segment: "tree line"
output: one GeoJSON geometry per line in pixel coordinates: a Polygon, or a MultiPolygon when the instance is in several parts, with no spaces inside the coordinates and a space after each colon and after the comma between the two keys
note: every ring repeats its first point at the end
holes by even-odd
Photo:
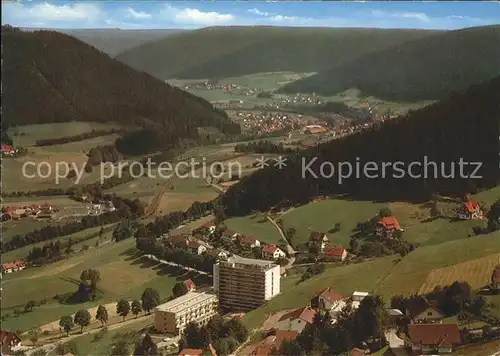
{"type": "Polygon", "coordinates": [[[94,130],[76,135],[58,137],[54,138],[36,140],[35,146],[41,147],[46,146],[50,146],[64,144],[72,142],[76,142],[107,135],[123,133],[126,130],[122,129],[109,129],[107,130],[94,130]]]}
{"type": "Polygon", "coordinates": [[[277,143],[277,144],[267,140],[261,140],[259,141],[253,141],[253,142],[237,144],[234,148],[236,152],[248,153],[248,152],[265,154],[269,153],[273,153],[286,154],[296,152],[298,151],[298,149],[288,148],[284,147],[283,142],[277,143]]]}
{"type": "Polygon", "coordinates": [[[229,189],[220,199],[228,216],[247,215],[253,211],[266,210],[283,201],[290,200],[294,204],[305,204],[317,196],[327,196],[335,194],[349,194],[352,198],[363,200],[425,202],[437,193],[449,196],[462,196],[466,193],[493,187],[500,183],[498,164],[498,119],[500,112],[498,101],[500,94],[500,76],[490,82],[473,86],[461,93],[456,93],[446,99],[416,111],[410,112],[405,116],[376,125],[368,130],[322,144],[315,148],[288,156],[285,168],[267,167],[244,178],[229,189]],[[333,162],[350,163],[351,175],[346,167],[342,173],[347,176],[339,183],[338,167],[333,162]],[[393,165],[386,166],[386,162],[399,162],[403,164],[403,177],[393,165]],[[459,162],[480,162],[480,165],[459,165],[459,162]],[[414,161],[421,164],[412,166],[410,176],[409,167],[414,161]],[[425,166],[426,160],[437,164],[425,166]]]}
{"type": "Polygon", "coordinates": [[[121,198],[115,195],[104,195],[103,199],[112,201],[116,209],[111,212],[107,212],[100,215],[92,216],[91,215],[85,216],[79,221],[71,222],[59,225],[50,225],[22,235],[17,235],[8,241],[2,242],[1,247],[2,254],[35,243],[53,239],[59,237],[68,235],[94,227],[118,222],[125,218],[130,219],[136,219],[144,214],[144,205],[137,199],[132,200],[121,198]]]}
{"type": "Polygon", "coordinates": [[[200,349],[205,350],[211,345],[214,347],[218,355],[224,356],[229,355],[233,352],[243,343],[247,340],[249,334],[247,329],[243,324],[240,319],[234,318],[225,321],[221,316],[216,316],[208,322],[206,326],[200,327],[193,323],[189,323],[184,330],[183,335],[179,344],[179,351],[185,348],[200,349]]]}
{"type": "MultiPolygon", "coordinates": [[[[3,108],[3,120],[15,125],[78,121],[88,121],[106,123],[118,123],[154,132],[161,140],[140,142],[148,147],[157,143],[157,150],[177,144],[179,138],[199,139],[196,127],[218,127],[223,133],[240,134],[240,126],[230,121],[226,113],[213,107],[209,102],[168,84],[145,73],[137,71],[90,46],[68,35],[52,31],[20,31],[11,27],[2,26],[3,45],[7,54],[3,60],[6,75],[4,79],[2,97],[7,104],[3,108]]],[[[129,151],[142,149],[132,145],[138,141],[129,140],[134,134],[124,134],[123,142],[129,151]]]]}

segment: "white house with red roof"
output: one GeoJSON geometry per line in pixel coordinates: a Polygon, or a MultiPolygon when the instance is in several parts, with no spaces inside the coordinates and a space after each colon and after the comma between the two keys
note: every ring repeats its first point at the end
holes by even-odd
{"type": "Polygon", "coordinates": [[[394,232],[397,231],[405,231],[401,227],[396,217],[392,216],[386,216],[388,217],[384,217],[378,222],[378,226],[377,231],[380,236],[391,237],[394,232]]]}
{"type": "Polygon", "coordinates": [[[308,307],[299,308],[292,311],[283,315],[279,320],[277,330],[296,331],[300,334],[305,327],[305,326],[313,323],[314,317],[316,312],[312,307],[306,306],[308,307]]]}
{"type": "Polygon", "coordinates": [[[462,220],[466,220],[481,219],[483,218],[483,213],[480,205],[478,201],[473,200],[469,200],[463,203],[463,204],[458,211],[458,218],[462,220]]]}
{"type": "Polygon", "coordinates": [[[286,254],[278,247],[274,244],[267,244],[263,246],[262,251],[262,257],[265,259],[273,259],[275,260],[281,258],[285,258],[286,254]]]}
{"type": "Polygon", "coordinates": [[[10,145],[3,144],[2,146],[1,144],[1,154],[5,156],[12,156],[16,154],[18,150],[16,149],[14,149],[14,147],[10,145]]]}
{"type": "Polygon", "coordinates": [[[206,250],[207,252],[207,247],[200,243],[196,241],[188,241],[187,244],[186,243],[188,249],[193,253],[199,255],[203,254],[206,250]]]}
{"type": "Polygon", "coordinates": [[[253,237],[246,236],[242,236],[239,242],[242,247],[250,247],[248,248],[260,247],[261,244],[260,241],[253,237]]]}
{"type": "Polygon", "coordinates": [[[332,322],[336,322],[337,316],[340,311],[347,305],[348,299],[344,296],[336,291],[331,287],[329,287],[324,290],[316,294],[316,296],[311,299],[311,307],[321,310],[327,311],[330,315],[332,322]]]}
{"type": "Polygon", "coordinates": [[[341,246],[337,246],[333,247],[327,248],[323,252],[325,256],[338,261],[344,261],[346,258],[348,254],[347,250],[341,246]]]}
{"type": "Polygon", "coordinates": [[[2,273],[9,273],[16,272],[22,270],[26,268],[26,265],[24,261],[22,260],[15,260],[17,261],[13,261],[5,263],[1,265],[1,269],[2,273]]]}

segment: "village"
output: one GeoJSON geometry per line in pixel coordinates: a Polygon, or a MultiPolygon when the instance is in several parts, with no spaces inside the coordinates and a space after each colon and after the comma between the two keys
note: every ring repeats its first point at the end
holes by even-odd
{"type": "MultiPolygon", "coordinates": [[[[167,249],[183,251],[195,256],[213,256],[216,262],[213,266],[211,287],[199,287],[191,280],[183,281],[184,289],[182,294],[154,308],[153,316],[155,332],[164,336],[163,346],[168,350],[177,348],[184,332],[195,325],[201,328],[206,327],[212,319],[221,316],[226,320],[231,320],[265,304],[282,293],[280,288],[281,280],[287,276],[298,256],[307,251],[295,250],[289,244],[285,236],[280,246],[260,241],[258,237],[246,236],[227,228],[223,221],[217,223],[212,219],[193,229],[184,225],[158,237],[157,241],[167,249]]],[[[468,315],[470,322],[479,323],[477,327],[461,329],[457,323],[449,322],[450,318],[455,317],[439,292],[400,300],[395,296],[385,310],[388,326],[384,335],[389,347],[395,355],[407,355],[408,350],[416,355],[431,352],[442,354],[451,353],[463,345],[485,339],[489,340],[500,337],[500,326],[490,325],[482,318],[480,309],[475,315],[468,315]]],[[[257,356],[273,356],[287,343],[293,342],[305,330],[320,320],[328,320],[327,325],[337,325],[364,308],[364,302],[373,297],[369,292],[357,290],[346,296],[336,290],[335,285],[316,292],[307,305],[271,315],[266,323],[264,337],[256,343],[243,345],[246,354],[257,356]]],[[[316,259],[305,272],[314,274],[316,267],[330,263],[342,265],[348,264],[352,257],[346,247],[330,243],[329,233],[312,231],[304,248],[315,253],[316,259]]],[[[398,239],[405,230],[394,215],[378,216],[374,233],[383,241],[398,239]]],[[[484,220],[481,205],[467,194],[452,218],[462,220],[484,220]]],[[[26,349],[22,344],[20,336],[14,332],[2,331],[2,354],[8,355],[17,350],[26,349]]],[[[500,264],[492,270],[490,283],[483,288],[481,293],[500,293],[500,264]]],[[[215,348],[210,344],[205,348],[184,347],[178,354],[183,356],[209,354],[216,356],[215,348]]],[[[21,271],[29,266],[22,260],[2,264],[2,274],[21,271]]],[[[357,347],[350,350],[351,356],[370,355],[375,345],[364,343],[362,348],[357,347]]],[[[271,209],[269,216],[276,218],[291,207],[282,206],[271,209]]],[[[89,214],[95,209],[114,209],[108,202],[94,204],[89,210],[89,214]]],[[[26,212],[38,212],[35,207],[22,207],[23,211],[19,218],[26,218],[26,212]]],[[[146,255],[158,262],[180,266],[151,255],[146,255]]],[[[42,211],[54,211],[50,205],[44,203],[42,211]]],[[[196,269],[179,266],[195,271],[196,269]]],[[[21,212],[14,209],[16,215],[21,212]]]]}

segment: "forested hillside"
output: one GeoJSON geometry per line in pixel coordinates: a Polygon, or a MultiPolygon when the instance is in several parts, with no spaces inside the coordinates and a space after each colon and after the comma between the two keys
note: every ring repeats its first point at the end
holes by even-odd
{"type": "Polygon", "coordinates": [[[311,28],[255,26],[256,27],[242,26],[238,27],[211,27],[172,35],[160,40],[146,43],[121,54],[116,58],[138,70],[144,71],[161,79],[177,78],[181,79],[192,78],[222,78],[257,73],[277,71],[312,72],[328,69],[335,65],[344,63],[358,57],[390,46],[430,35],[436,31],[416,30],[352,29],[330,28],[311,28]]]}
{"type": "Polygon", "coordinates": [[[331,66],[329,70],[321,72],[310,77],[285,85],[282,91],[287,93],[308,92],[330,95],[352,88],[359,88],[364,94],[395,101],[433,100],[443,98],[452,91],[464,89],[468,86],[490,79],[500,74],[500,26],[487,26],[440,33],[370,53],[353,61],[331,66]]]}
{"type": "Polygon", "coordinates": [[[183,31],[178,29],[138,30],[104,29],[72,29],[70,30],[58,30],[58,31],[77,38],[86,43],[89,44],[111,56],[115,56],[124,51],[129,50],[144,43],[155,41],[175,33],[183,31]]]}
{"type": "MultiPolygon", "coordinates": [[[[228,215],[243,215],[255,210],[266,209],[285,200],[302,203],[309,201],[313,196],[341,193],[348,193],[350,198],[371,200],[394,201],[404,200],[423,201],[429,198],[432,193],[451,194],[461,194],[480,188],[492,187],[500,183],[498,165],[500,113],[500,76],[491,81],[471,87],[461,93],[454,94],[446,99],[397,119],[389,121],[372,130],[332,141],[302,154],[293,156],[286,161],[287,167],[281,170],[271,166],[244,178],[228,190],[221,199],[228,215]],[[351,162],[354,172],[339,185],[338,162],[351,162]],[[331,178],[321,178],[320,167],[323,162],[334,163],[335,173],[331,178]],[[383,177],[382,168],[384,162],[391,163],[402,162],[403,176],[394,166],[387,166],[383,177]],[[464,165],[461,174],[460,159],[467,163],[480,162],[481,166],[472,179],[463,177],[471,177],[477,165],[464,165]],[[429,164],[426,175],[423,167],[425,156],[428,162],[436,161],[438,170],[429,164]],[[314,157],[319,157],[310,167],[317,179],[305,168],[314,157]],[[373,164],[367,165],[367,173],[363,172],[366,162],[373,162],[377,164],[375,171],[373,164]],[[355,174],[357,161],[359,164],[359,179],[355,174]],[[421,166],[408,166],[413,162],[421,162],[421,166]]],[[[331,168],[324,166],[323,171],[326,176],[331,175],[331,168]]],[[[344,174],[348,173],[348,169],[344,168],[344,174]]]]}
{"type": "Polygon", "coordinates": [[[207,101],[169,85],[147,74],[136,71],[90,46],[70,36],[52,31],[24,32],[8,26],[2,26],[3,57],[2,94],[3,109],[2,120],[12,125],[75,121],[115,122],[125,125],[136,125],[156,134],[158,141],[167,146],[177,143],[180,138],[197,138],[197,127],[215,126],[225,132],[239,133],[239,126],[231,123],[225,112],[217,110],[207,101]]]}

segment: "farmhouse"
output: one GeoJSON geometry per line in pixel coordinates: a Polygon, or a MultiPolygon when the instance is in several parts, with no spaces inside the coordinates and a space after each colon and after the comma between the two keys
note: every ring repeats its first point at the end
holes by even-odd
{"type": "Polygon", "coordinates": [[[303,307],[292,311],[284,315],[279,319],[278,324],[278,330],[295,331],[301,333],[307,324],[312,324],[316,311],[310,307],[303,307]]]}
{"type": "Polygon", "coordinates": [[[261,246],[260,245],[260,241],[253,237],[243,236],[240,240],[240,245],[243,247],[247,247],[252,248],[261,246]]]}
{"type": "Polygon", "coordinates": [[[340,246],[335,246],[337,247],[333,247],[325,249],[324,252],[325,257],[326,257],[339,261],[344,261],[348,255],[347,250],[340,246]]]}
{"type": "Polygon", "coordinates": [[[18,150],[13,148],[13,146],[9,145],[1,145],[1,154],[4,156],[14,156],[18,151],[18,150]]]}
{"type": "Polygon", "coordinates": [[[347,305],[346,298],[341,294],[337,292],[331,287],[330,287],[316,294],[311,300],[311,307],[319,310],[323,310],[327,311],[330,315],[332,322],[335,322],[337,314],[347,305]]]}
{"type": "Polygon", "coordinates": [[[213,221],[210,221],[206,222],[197,228],[196,230],[208,230],[208,234],[209,232],[210,234],[214,232],[216,228],[215,222],[213,221]]]}
{"type": "Polygon", "coordinates": [[[401,227],[396,217],[392,216],[386,216],[388,217],[384,217],[378,222],[377,233],[380,235],[378,236],[391,237],[395,231],[404,231],[401,227]]]}
{"type": "Polygon", "coordinates": [[[323,251],[326,245],[329,241],[329,240],[326,234],[321,232],[313,231],[311,233],[309,237],[309,244],[310,246],[314,245],[320,247],[320,250],[323,251]]]}
{"type": "Polygon", "coordinates": [[[446,316],[440,311],[431,303],[425,298],[421,296],[412,299],[406,309],[406,316],[410,318],[411,323],[433,323],[442,319],[446,316]]]}
{"type": "Polygon", "coordinates": [[[494,269],[491,278],[491,283],[490,285],[492,290],[500,290],[500,265],[497,265],[494,269]]]}
{"type": "Polygon", "coordinates": [[[1,265],[2,273],[9,273],[16,272],[22,270],[26,268],[26,265],[24,261],[22,260],[17,260],[11,262],[5,263],[1,265]]]}
{"type": "Polygon", "coordinates": [[[235,239],[239,236],[241,236],[242,235],[238,233],[229,229],[225,229],[222,233],[222,236],[228,237],[234,240],[235,239]]]}
{"type": "Polygon", "coordinates": [[[164,235],[162,238],[163,244],[169,246],[182,248],[187,246],[189,239],[190,235],[184,234],[173,235],[167,234],[169,235],[164,235]]]}
{"type": "Polygon", "coordinates": [[[206,246],[203,245],[198,242],[194,241],[188,241],[187,244],[187,248],[193,253],[199,255],[203,254],[207,249],[206,246]]]}
{"type": "Polygon", "coordinates": [[[265,245],[262,249],[262,257],[265,259],[272,259],[276,260],[277,259],[286,257],[286,254],[279,248],[276,245],[272,244],[267,244],[269,245],[265,245]]]}
{"type": "Polygon", "coordinates": [[[465,220],[480,219],[483,217],[483,213],[479,203],[477,201],[471,200],[466,201],[468,202],[463,203],[463,205],[459,208],[458,213],[458,218],[462,220],[465,220]]]}
{"type": "Polygon", "coordinates": [[[14,353],[16,349],[20,347],[21,345],[21,340],[17,333],[16,333],[0,330],[1,353],[1,355],[10,355],[14,353]]]}
{"type": "Polygon", "coordinates": [[[427,352],[450,353],[454,350],[453,349],[461,344],[461,338],[459,329],[457,324],[408,324],[408,340],[405,341],[407,347],[411,347],[412,350],[416,352],[427,352]]]}

